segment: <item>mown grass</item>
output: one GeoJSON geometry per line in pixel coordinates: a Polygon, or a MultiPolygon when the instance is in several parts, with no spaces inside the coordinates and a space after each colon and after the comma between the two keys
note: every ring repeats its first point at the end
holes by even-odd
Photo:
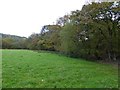
{"type": "Polygon", "coordinates": [[[81,59],[77,59],[71,58],[56,54],[46,52],[42,52],[40,53],[28,50],[2,50],[3,54],[2,61],[2,72],[3,82],[2,84],[3,88],[117,88],[118,86],[118,72],[117,67],[113,67],[110,65],[106,65],[100,64],[93,62],[86,61],[81,59]]]}

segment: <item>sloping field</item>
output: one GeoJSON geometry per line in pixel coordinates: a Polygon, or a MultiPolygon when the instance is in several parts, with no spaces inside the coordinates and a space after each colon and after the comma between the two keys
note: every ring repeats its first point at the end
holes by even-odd
{"type": "Polygon", "coordinates": [[[111,88],[117,88],[118,86],[118,72],[117,67],[113,67],[110,65],[105,65],[87,61],[80,59],[76,59],[67,57],[60,55],[55,54],[46,52],[42,52],[40,53],[28,50],[2,50],[3,57],[2,58],[2,69],[3,85],[2,83],[3,88],[111,88]]]}

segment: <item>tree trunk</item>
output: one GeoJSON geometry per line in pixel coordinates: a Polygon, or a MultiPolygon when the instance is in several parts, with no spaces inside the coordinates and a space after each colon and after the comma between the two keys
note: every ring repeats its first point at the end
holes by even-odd
{"type": "Polygon", "coordinates": [[[110,60],[112,60],[110,51],[108,51],[108,60],[112,61],[110,60]]]}
{"type": "Polygon", "coordinates": [[[113,60],[116,61],[117,60],[116,55],[114,52],[113,56],[113,60]]]}

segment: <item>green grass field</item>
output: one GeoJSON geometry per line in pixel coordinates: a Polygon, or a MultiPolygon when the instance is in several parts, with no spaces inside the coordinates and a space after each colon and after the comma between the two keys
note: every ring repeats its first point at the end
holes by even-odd
{"type": "Polygon", "coordinates": [[[117,67],[114,67],[110,65],[100,64],[94,62],[86,61],[81,59],[77,59],[71,58],[56,54],[45,52],[38,52],[27,50],[2,50],[2,74],[3,80],[2,87],[5,88],[56,88],[101,88],[117,88],[118,86],[118,71],[117,67]]]}

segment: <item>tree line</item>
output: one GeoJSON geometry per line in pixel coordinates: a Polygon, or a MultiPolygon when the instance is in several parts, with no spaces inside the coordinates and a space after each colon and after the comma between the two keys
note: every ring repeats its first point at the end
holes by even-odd
{"type": "MultiPolygon", "coordinates": [[[[26,39],[25,40],[24,45],[23,47],[27,49],[38,50],[46,50],[59,52],[72,57],[79,57],[87,59],[102,60],[107,60],[114,61],[120,58],[120,36],[119,38],[120,32],[120,2],[108,2],[94,3],[93,1],[93,3],[86,5],[83,6],[82,10],[71,11],[71,13],[59,18],[54,25],[46,25],[42,27],[41,33],[37,34],[33,34],[31,35],[26,39]]],[[[3,47],[4,45],[4,39],[3,41],[3,47]]]]}

